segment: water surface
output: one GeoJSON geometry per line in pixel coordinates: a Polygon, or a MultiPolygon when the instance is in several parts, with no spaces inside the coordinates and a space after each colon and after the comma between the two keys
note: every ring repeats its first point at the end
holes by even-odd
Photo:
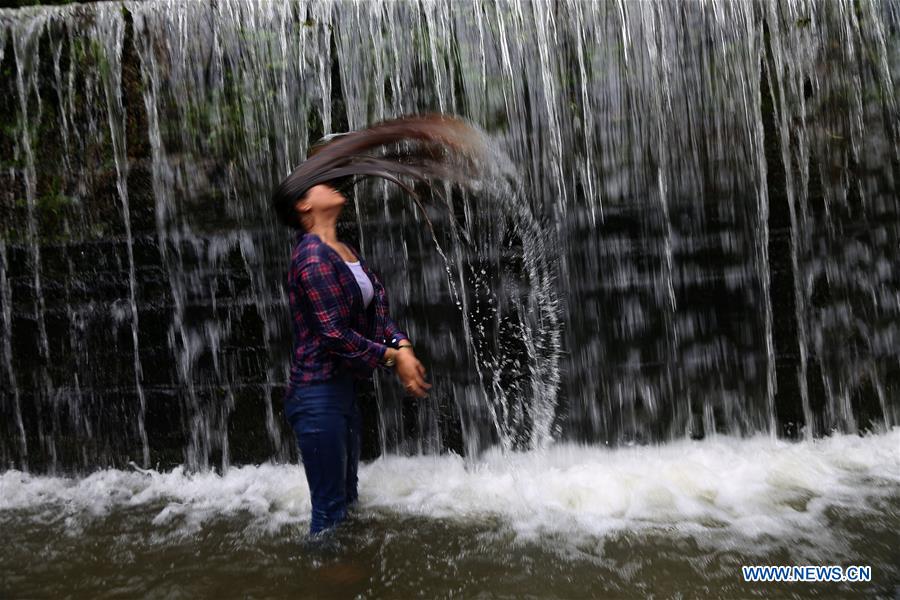
{"type": "Polygon", "coordinates": [[[0,591],[4,597],[176,598],[217,597],[541,597],[801,597],[894,596],[900,581],[900,428],[867,437],[842,435],[812,442],[788,443],[765,437],[681,442],[660,446],[611,449],[565,445],[520,454],[489,453],[469,463],[457,456],[384,457],[361,468],[361,504],[348,524],[315,545],[307,539],[309,500],[302,470],[297,464],[236,467],[223,474],[109,470],[78,478],[55,478],[8,471],[0,476],[0,522],[6,543],[0,547],[0,591]],[[874,578],[871,584],[742,584],[739,566],[746,564],[810,564],[871,565],[874,578]]]}

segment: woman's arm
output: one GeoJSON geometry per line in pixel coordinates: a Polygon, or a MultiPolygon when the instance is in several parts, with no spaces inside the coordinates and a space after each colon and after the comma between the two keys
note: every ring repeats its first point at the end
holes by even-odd
{"type": "Polygon", "coordinates": [[[332,353],[358,366],[374,369],[383,358],[388,347],[368,339],[352,329],[348,324],[349,314],[346,304],[341,303],[340,295],[342,291],[333,264],[323,261],[311,261],[300,267],[297,280],[310,307],[311,322],[309,326],[322,337],[324,346],[332,353]]]}
{"type": "Polygon", "coordinates": [[[391,345],[398,349],[390,348],[387,355],[397,361],[395,371],[408,394],[418,397],[425,397],[432,386],[425,379],[426,372],[424,367],[415,355],[408,337],[405,332],[401,331],[389,314],[389,305],[385,289],[377,277],[373,274],[372,280],[376,298],[376,311],[384,326],[384,335],[391,345]]]}
{"type": "Polygon", "coordinates": [[[389,308],[386,296],[383,301],[385,309],[384,322],[385,334],[385,338],[395,346],[399,345],[403,341],[410,342],[408,335],[400,329],[388,313],[389,308]]]}
{"type": "MultiPolygon", "coordinates": [[[[391,345],[395,347],[403,340],[409,341],[408,335],[402,331],[390,316],[389,311],[389,304],[385,289],[377,275],[373,271],[369,270],[370,280],[372,282],[376,307],[377,318],[382,321],[384,337],[391,345]]],[[[357,248],[351,244],[344,242],[343,243],[367,269],[365,262],[357,248]]]]}
{"type": "Polygon", "coordinates": [[[403,331],[399,327],[390,315],[390,307],[386,292],[384,287],[377,276],[373,276],[372,279],[376,305],[377,317],[382,321],[384,329],[384,337],[389,343],[395,347],[404,340],[409,342],[409,336],[403,331]]]}
{"type": "MultiPolygon", "coordinates": [[[[383,327],[382,332],[386,340],[393,346],[401,346],[398,348],[388,347],[384,356],[390,360],[396,362],[394,370],[403,385],[406,392],[417,397],[425,397],[432,386],[425,379],[425,371],[424,367],[414,354],[407,335],[396,324],[389,315],[389,305],[385,289],[374,272],[368,271],[373,287],[376,318],[380,320],[383,327]]],[[[358,251],[352,246],[346,244],[365,268],[365,264],[358,251]]]]}

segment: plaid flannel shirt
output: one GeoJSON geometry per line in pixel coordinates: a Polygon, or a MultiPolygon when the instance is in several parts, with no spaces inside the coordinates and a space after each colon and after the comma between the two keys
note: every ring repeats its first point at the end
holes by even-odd
{"type": "Polygon", "coordinates": [[[389,345],[393,347],[408,337],[389,316],[389,305],[384,286],[353,248],[363,270],[372,282],[375,295],[366,310],[363,306],[362,294],[353,274],[339,254],[316,235],[307,233],[299,236],[293,249],[288,281],[289,299],[294,332],[294,340],[290,379],[290,387],[328,381],[340,368],[358,378],[369,377],[382,359],[389,345]]]}

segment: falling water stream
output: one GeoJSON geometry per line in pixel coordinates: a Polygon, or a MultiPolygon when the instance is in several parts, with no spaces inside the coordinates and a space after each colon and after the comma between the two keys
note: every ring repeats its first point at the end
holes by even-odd
{"type": "MultiPolygon", "coordinates": [[[[663,2],[474,0],[367,3],[346,1],[153,0],[0,10],[0,469],[0,522],[14,543],[0,550],[0,589],[21,595],[174,593],[193,576],[187,565],[168,584],[152,574],[199,555],[216,567],[196,590],[228,589],[249,577],[226,556],[272,571],[274,584],[247,590],[308,591],[312,581],[322,594],[471,595],[482,589],[510,595],[670,595],[687,577],[692,595],[748,595],[737,579],[739,564],[805,561],[876,565],[876,589],[888,595],[900,580],[896,550],[900,493],[900,196],[900,3],[841,0],[663,2]],[[368,464],[363,468],[360,517],[327,551],[309,554],[295,542],[309,506],[292,439],[279,414],[291,344],[284,280],[291,241],[268,207],[269,194],[319,137],[426,110],[461,115],[483,131],[494,157],[467,186],[439,184],[424,214],[384,181],[357,185],[339,232],[356,243],[385,282],[395,316],[409,332],[435,386],[426,400],[404,399],[391,378],[379,377],[366,397],[368,464]],[[14,547],[80,559],[46,562],[61,588],[41,588],[35,567],[14,547]],[[86,569],[92,575],[71,589],[63,582],[86,569]]],[[[839,588],[778,588],[802,596],[839,588]]]]}

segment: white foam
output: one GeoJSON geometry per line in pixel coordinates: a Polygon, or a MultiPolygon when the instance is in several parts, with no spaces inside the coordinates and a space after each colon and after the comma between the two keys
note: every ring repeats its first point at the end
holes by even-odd
{"type": "MultiPolygon", "coordinates": [[[[889,432],[867,436],[838,435],[811,442],[792,443],[765,438],[682,441],[659,446],[610,449],[563,444],[541,451],[505,455],[493,451],[472,465],[457,456],[384,457],[360,468],[360,498],[363,509],[469,522],[497,518],[524,538],[549,534],[568,539],[601,538],[615,532],[645,530],[746,540],[782,539],[795,535],[827,535],[826,508],[838,506],[859,512],[876,511],[875,499],[900,496],[900,427],[889,432]]],[[[154,525],[196,530],[213,517],[248,514],[253,525],[273,532],[288,523],[303,523],[309,518],[309,495],[302,468],[297,465],[264,465],[233,468],[223,475],[204,473],[105,470],[80,478],[35,476],[13,470],[0,474],[0,515],[23,514],[81,522],[131,507],[155,507],[154,525]]]]}

